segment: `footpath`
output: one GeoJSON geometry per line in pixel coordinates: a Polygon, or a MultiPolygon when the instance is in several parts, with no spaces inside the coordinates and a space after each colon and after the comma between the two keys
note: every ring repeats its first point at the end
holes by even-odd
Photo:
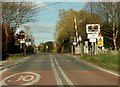
{"type": "Polygon", "coordinates": [[[14,60],[8,60],[2,61],[1,59],[0,64],[0,71],[1,71],[5,69],[10,68],[16,65],[20,64],[28,58],[28,56],[27,56],[23,58],[19,58],[14,60]]]}

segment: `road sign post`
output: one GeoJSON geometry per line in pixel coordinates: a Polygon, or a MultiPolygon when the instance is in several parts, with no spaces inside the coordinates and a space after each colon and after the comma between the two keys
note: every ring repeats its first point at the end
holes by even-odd
{"type": "Polygon", "coordinates": [[[97,42],[98,47],[103,47],[103,37],[101,36],[102,37],[98,37],[98,44],[97,42]]]}
{"type": "Polygon", "coordinates": [[[100,24],[87,24],[86,27],[87,37],[91,43],[91,47],[92,45],[91,50],[92,55],[96,55],[96,41],[97,43],[96,39],[97,39],[100,32],[100,24]]]}
{"type": "Polygon", "coordinates": [[[88,41],[85,41],[84,52],[84,53],[88,53],[88,41]]]}

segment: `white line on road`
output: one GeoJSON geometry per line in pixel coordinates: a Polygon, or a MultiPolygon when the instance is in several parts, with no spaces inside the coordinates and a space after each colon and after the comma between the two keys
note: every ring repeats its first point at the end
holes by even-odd
{"type": "Polygon", "coordinates": [[[9,69],[6,69],[8,68],[2,70],[1,69],[0,74],[2,74],[9,69]]]}
{"type": "Polygon", "coordinates": [[[49,60],[30,60],[33,61],[38,62],[41,61],[39,62],[47,61],[51,61],[49,60]]]}
{"type": "Polygon", "coordinates": [[[62,75],[66,81],[68,85],[74,86],[73,85],[73,84],[64,72],[59,65],[56,59],[54,58],[55,61],[62,75]]]}
{"type": "Polygon", "coordinates": [[[112,72],[104,69],[100,67],[96,66],[95,67],[97,68],[108,73],[118,76],[120,76],[120,75],[112,72]]]}
{"type": "MultiPolygon", "coordinates": [[[[78,57],[74,56],[73,57],[81,61],[85,62],[90,65],[98,69],[111,74],[118,76],[120,76],[119,74],[106,70],[100,67],[87,62],[79,59],[78,57]]],[[[72,56],[70,55],[66,54],[69,56],[72,56]]]]}
{"type": "Polygon", "coordinates": [[[52,59],[52,55],[50,55],[50,58],[52,67],[55,77],[56,80],[58,85],[63,85],[63,84],[55,68],[55,66],[52,59]]]}

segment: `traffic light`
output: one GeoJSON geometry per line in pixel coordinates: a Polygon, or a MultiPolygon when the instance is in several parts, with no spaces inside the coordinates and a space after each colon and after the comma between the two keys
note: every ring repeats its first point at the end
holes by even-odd
{"type": "Polygon", "coordinates": [[[86,27],[86,32],[89,33],[99,33],[100,31],[100,25],[98,24],[87,24],[86,27]]]}
{"type": "Polygon", "coordinates": [[[24,39],[25,37],[25,35],[18,34],[17,37],[17,39],[24,39]]]}
{"type": "Polygon", "coordinates": [[[26,34],[24,33],[20,33],[16,34],[16,39],[19,40],[25,40],[26,38],[26,34]]]}
{"type": "Polygon", "coordinates": [[[88,26],[88,31],[91,32],[92,30],[92,26],[88,26]]]}
{"type": "Polygon", "coordinates": [[[88,32],[97,32],[98,30],[98,26],[88,26],[88,32]]]}
{"type": "Polygon", "coordinates": [[[98,32],[98,26],[94,26],[93,28],[95,32],[98,32]]]}

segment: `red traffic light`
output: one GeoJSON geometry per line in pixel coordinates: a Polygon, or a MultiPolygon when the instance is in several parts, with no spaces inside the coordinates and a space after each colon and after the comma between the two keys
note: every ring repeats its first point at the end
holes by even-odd
{"type": "Polygon", "coordinates": [[[89,33],[99,33],[100,31],[100,24],[86,24],[86,32],[89,33]]]}

